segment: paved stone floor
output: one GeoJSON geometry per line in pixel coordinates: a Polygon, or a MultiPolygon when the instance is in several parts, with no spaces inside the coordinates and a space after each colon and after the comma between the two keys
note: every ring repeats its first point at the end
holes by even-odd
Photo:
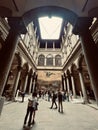
{"type": "Polygon", "coordinates": [[[18,102],[12,102],[8,103],[6,102],[3,108],[3,110],[0,119],[0,130],[98,130],[98,109],[94,109],[94,108],[88,105],[84,105],[79,102],[79,100],[75,100],[71,102],[63,102],[64,112],[65,113],[60,113],[56,110],[58,109],[49,109],[50,105],[51,107],[51,102],[46,101],[42,99],[39,100],[39,109],[36,114],[36,122],[33,126],[32,128],[27,128],[23,129],[23,125],[24,117],[26,112],[27,102],[28,97],[26,97],[24,103],[18,102]]]}

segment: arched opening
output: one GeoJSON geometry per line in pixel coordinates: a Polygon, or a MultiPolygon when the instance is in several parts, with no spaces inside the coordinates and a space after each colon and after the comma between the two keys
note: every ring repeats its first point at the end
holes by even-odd
{"type": "Polygon", "coordinates": [[[41,54],[40,56],[39,54],[38,61],[38,65],[40,66],[44,66],[45,62],[45,56],[41,54]]]}
{"type": "Polygon", "coordinates": [[[16,92],[18,88],[17,88],[14,90],[15,85],[15,81],[17,77],[17,74],[19,70],[19,66],[20,67],[22,63],[21,56],[20,58],[19,54],[15,54],[14,57],[11,67],[10,72],[9,72],[5,87],[3,93],[3,94],[6,98],[7,100],[11,100],[13,95],[13,90],[14,92],[15,90],[15,94],[16,92]]]}
{"type": "Polygon", "coordinates": [[[69,22],[70,22],[73,26],[78,16],[72,11],[68,9],[61,7],[57,6],[59,7],[55,6],[42,6],[44,7],[40,7],[33,9],[32,9],[24,14],[23,17],[25,24],[27,25],[36,19],[43,16],[50,16],[48,17],[54,16],[61,17],[65,20],[69,22]]]}
{"type": "Polygon", "coordinates": [[[46,65],[49,66],[53,66],[53,57],[50,53],[48,56],[47,54],[46,61],[46,65]]]}
{"type": "Polygon", "coordinates": [[[89,75],[87,66],[85,61],[84,56],[81,56],[80,60],[79,65],[81,69],[81,73],[83,77],[84,86],[86,90],[87,95],[89,99],[94,99],[95,101],[95,98],[92,86],[91,84],[89,75]]]}
{"type": "Polygon", "coordinates": [[[28,76],[28,72],[29,68],[27,63],[25,63],[22,68],[20,77],[19,81],[18,88],[21,92],[28,92],[26,90],[27,86],[28,76]]]}
{"type": "Polygon", "coordinates": [[[61,66],[62,64],[62,60],[61,62],[62,58],[61,60],[61,55],[56,55],[55,58],[55,66],[61,66]]]}
{"type": "Polygon", "coordinates": [[[79,73],[77,68],[75,64],[73,64],[71,68],[72,75],[74,80],[75,87],[76,95],[80,96],[80,92],[82,92],[81,87],[79,76],[79,73]]]}

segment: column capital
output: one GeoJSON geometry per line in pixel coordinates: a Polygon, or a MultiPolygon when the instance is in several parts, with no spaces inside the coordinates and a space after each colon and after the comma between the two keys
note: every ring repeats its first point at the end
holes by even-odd
{"type": "Polygon", "coordinates": [[[61,75],[62,79],[64,79],[64,75],[63,74],[61,75]]]}
{"type": "Polygon", "coordinates": [[[80,68],[77,68],[78,72],[82,73],[80,72],[82,72],[82,67],[78,67],[80,68]]]}
{"type": "Polygon", "coordinates": [[[29,75],[29,71],[28,72],[27,70],[26,75],[29,75]]]}
{"type": "Polygon", "coordinates": [[[69,77],[69,75],[66,75],[67,80],[69,77]]]}
{"type": "Polygon", "coordinates": [[[21,66],[17,66],[18,71],[21,71],[22,69],[22,67],[21,66]]]}
{"type": "Polygon", "coordinates": [[[75,35],[79,35],[87,33],[87,31],[88,31],[90,26],[91,26],[93,18],[92,20],[92,18],[84,17],[78,17],[75,24],[73,28],[73,32],[75,35]]]}
{"type": "Polygon", "coordinates": [[[70,76],[73,77],[73,73],[70,73],[70,76]]]}
{"type": "Polygon", "coordinates": [[[65,72],[64,75],[65,76],[66,76],[65,72]]]}
{"type": "Polygon", "coordinates": [[[8,17],[8,22],[11,28],[19,32],[20,33],[25,34],[27,31],[26,27],[22,18],[20,17],[14,17],[16,18],[11,17],[9,19],[8,17]]]}

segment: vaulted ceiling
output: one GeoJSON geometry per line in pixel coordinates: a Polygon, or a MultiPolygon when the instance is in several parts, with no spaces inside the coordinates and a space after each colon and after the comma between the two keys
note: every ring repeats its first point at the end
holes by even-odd
{"type": "MultiPolygon", "coordinates": [[[[38,21],[37,19],[42,16],[50,16],[48,17],[55,16],[62,17],[64,20],[62,25],[62,29],[59,40],[55,41],[57,43],[57,47],[59,47],[59,43],[61,42],[61,38],[64,32],[63,29],[66,23],[69,22],[73,25],[74,25],[78,17],[98,17],[98,0],[0,0],[0,16],[4,17],[8,17],[19,18],[21,17],[24,21],[27,26],[31,21],[33,21],[35,26],[37,26],[38,30],[37,33],[39,36],[40,41],[44,47],[44,40],[41,39],[40,34],[39,28],[38,21]]],[[[51,43],[51,40],[47,41],[51,43]]]]}
{"type": "Polygon", "coordinates": [[[4,10],[2,9],[6,8],[5,9],[2,13],[0,10],[0,14],[5,15],[16,17],[16,16],[18,17],[22,16],[26,13],[33,9],[36,9],[42,7],[40,8],[44,7],[48,7],[51,6],[63,8],[73,12],[77,15],[80,16],[89,16],[94,15],[92,16],[96,15],[95,12],[96,11],[98,11],[98,0],[0,0],[0,9],[4,10]]]}

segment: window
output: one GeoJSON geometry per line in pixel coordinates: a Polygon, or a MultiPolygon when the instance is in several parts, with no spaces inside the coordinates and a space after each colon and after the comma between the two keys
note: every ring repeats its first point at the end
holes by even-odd
{"type": "Polygon", "coordinates": [[[44,66],[45,56],[43,55],[39,55],[38,60],[38,65],[40,66],[44,66]]]}
{"type": "Polygon", "coordinates": [[[61,56],[60,55],[56,55],[55,58],[55,66],[61,66],[61,56]]]}
{"type": "Polygon", "coordinates": [[[49,66],[53,66],[53,57],[50,53],[47,57],[46,61],[46,65],[49,66]]]}

